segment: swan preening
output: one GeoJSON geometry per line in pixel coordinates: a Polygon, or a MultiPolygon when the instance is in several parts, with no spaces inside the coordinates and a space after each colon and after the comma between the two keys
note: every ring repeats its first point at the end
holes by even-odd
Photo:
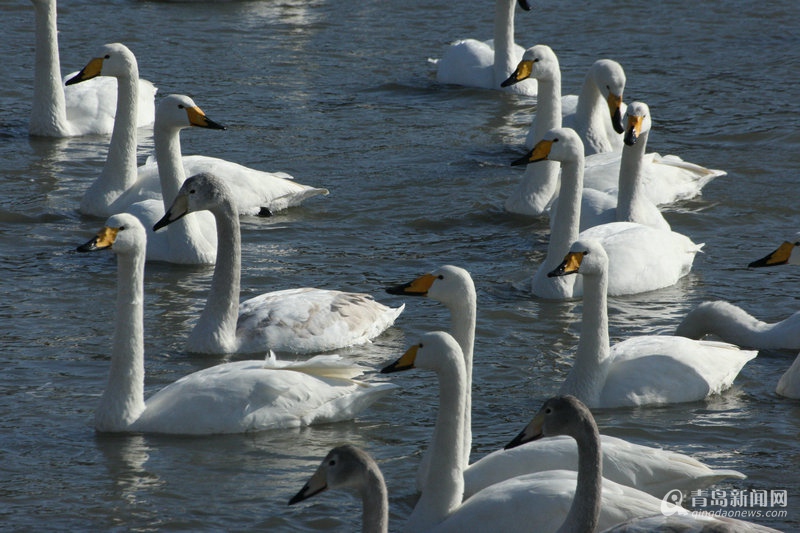
{"type": "Polygon", "coordinates": [[[610,347],[607,309],[608,257],[601,243],[587,239],[581,239],[574,244],[561,265],[549,275],[557,277],[578,274],[583,276],[583,313],[579,343],[572,368],[561,388],[560,393],[574,395],[591,407],[612,407],[697,401],[728,389],[744,365],[758,355],[756,351],[740,350],[737,346],[726,343],[694,340],[676,336],[641,336],[629,338],[610,347]]]}
{"type": "MultiPolygon", "coordinates": [[[[401,371],[416,368],[432,370],[437,374],[439,382],[439,409],[436,421],[436,428],[430,445],[431,455],[430,469],[420,498],[404,527],[406,531],[524,531],[529,531],[532,523],[537,523],[536,530],[542,532],[555,531],[564,519],[576,489],[576,472],[559,470],[530,474],[513,478],[487,487],[462,503],[464,482],[462,444],[466,375],[461,349],[453,337],[445,332],[432,332],[423,335],[419,343],[411,346],[403,356],[383,369],[384,373],[401,371]]],[[[635,489],[614,483],[603,479],[603,504],[599,519],[600,524],[605,527],[633,517],[653,514],[660,509],[661,500],[635,489]]]]}
{"type": "Polygon", "coordinates": [[[108,382],[96,411],[95,426],[99,432],[135,432],[197,435],[246,432],[293,427],[350,419],[396,387],[388,383],[369,384],[353,379],[363,374],[364,368],[344,362],[339,356],[320,356],[298,363],[279,361],[272,355],[266,359],[225,363],[190,374],[165,387],[144,401],[144,342],[143,319],[144,298],[145,230],[136,217],[123,213],[109,218],[104,229],[93,239],[80,247],[78,251],[113,250],[118,258],[117,305],[108,382]]]}
{"type": "MultiPolygon", "coordinates": [[[[74,77],[67,82],[71,85],[100,76],[114,76],[117,80],[118,95],[116,117],[106,160],[100,175],[84,194],[80,207],[82,213],[101,217],[124,211],[144,199],[162,199],[162,181],[159,177],[160,171],[151,165],[137,168],[136,153],[137,143],[135,121],[137,112],[138,68],[136,58],[126,46],[119,43],[103,45],[94,58],[74,77]]],[[[161,146],[156,147],[156,159],[171,158],[174,172],[185,176],[186,166],[190,172],[212,171],[223,174],[229,179],[240,214],[258,214],[261,210],[275,211],[298,204],[310,195],[327,194],[327,190],[294,183],[287,174],[258,171],[220,159],[196,156],[180,161],[179,127],[171,126],[171,130],[160,136],[161,146]]],[[[167,197],[162,200],[168,204],[172,201],[167,197]]],[[[191,260],[177,262],[204,262],[191,260]]],[[[177,190],[178,182],[172,190],[177,190]]]]}
{"type": "Polygon", "coordinates": [[[690,272],[695,255],[703,247],[694,243],[687,237],[676,232],[629,222],[613,222],[592,227],[579,233],[584,162],[582,142],[576,132],[569,128],[558,128],[548,131],[542,140],[524,157],[513,163],[518,164],[534,164],[546,160],[559,161],[561,165],[561,182],[558,207],[553,215],[552,228],[546,257],[535,273],[531,282],[533,295],[549,299],[567,299],[580,297],[583,293],[583,281],[574,277],[552,277],[547,275],[560,264],[570,247],[578,238],[599,240],[604,247],[609,259],[608,274],[608,294],[614,296],[639,293],[671,286],[690,272]]]}
{"type": "MultiPolygon", "coordinates": [[[[484,42],[473,39],[460,40],[449,46],[443,57],[437,61],[437,81],[441,83],[500,90],[502,83],[513,70],[525,50],[514,42],[514,20],[515,6],[518,2],[522,10],[530,10],[527,0],[495,0],[494,40],[484,42]]],[[[535,80],[529,80],[508,90],[520,94],[535,96],[537,92],[535,80]]]]}
{"type": "Polygon", "coordinates": [[[198,174],[187,179],[162,219],[154,225],[154,232],[194,212],[208,210],[214,216],[219,249],[207,302],[187,341],[187,350],[196,353],[218,354],[263,352],[267,350],[303,354],[327,351],[368,342],[392,325],[404,306],[392,309],[377,302],[367,294],[304,287],[266,293],[239,303],[241,268],[241,242],[239,218],[232,192],[224,180],[210,174],[198,174]]]}
{"type": "MultiPolygon", "coordinates": [[[[62,78],[58,45],[56,0],[31,0],[35,11],[36,37],[36,50],[33,101],[29,129],[30,135],[53,137],[67,137],[91,134],[109,134],[113,129],[116,110],[117,92],[117,82],[112,78],[97,79],[82,85],[65,87],[64,82],[73,77],[74,73],[62,78]]],[[[150,81],[138,79],[138,111],[135,116],[135,126],[144,126],[154,123],[154,96],[157,90],[150,81]]]]}

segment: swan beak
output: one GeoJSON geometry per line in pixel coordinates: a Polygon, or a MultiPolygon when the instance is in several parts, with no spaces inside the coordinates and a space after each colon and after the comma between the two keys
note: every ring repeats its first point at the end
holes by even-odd
{"type": "Polygon", "coordinates": [[[407,370],[415,368],[414,364],[419,347],[419,345],[413,345],[395,362],[385,367],[381,370],[381,374],[390,373],[407,370]]]}
{"type": "Polygon", "coordinates": [[[77,74],[66,82],[65,85],[70,85],[89,80],[100,75],[102,70],[103,62],[104,58],[94,58],[77,74]]]}
{"type": "Polygon", "coordinates": [[[587,252],[569,252],[562,263],[555,269],[547,274],[548,277],[555,277],[578,273],[581,262],[586,253],[587,252]]]}
{"type": "Polygon", "coordinates": [[[625,145],[634,146],[641,134],[641,129],[643,124],[644,118],[643,116],[628,116],[628,127],[625,132],[624,141],[625,145]]]}
{"type": "Polygon", "coordinates": [[[611,116],[613,128],[617,133],[621,134],[625,131],[623,126],[621,109],[622,103],[622,95],[618,96],[610,92],[607,101],[607,102],[611,116]]]}
{"type": "Polygon", "coordinates": [[[96,236],[86,243],[77,248],[77,252],[88,252],[101,250],[109,248],[113,245],[117,235],[121,228],[104,227],[96,236]]]}
{"type": "Polygon", "coordinates": [[[326,471],[325,467],[327,463],[327,458],[326,458],[309,480],[298,493],[289,500],[288,505],[292,505],[309,498],[319,493],[324,491],[328,488],[326,471]]]}
{"type": "Polygon", "coordinates": [[[538,440],[543,437],[543,428],[545,416],[543,411],[540,411],[528,425],[511,441],[503,449],[510,449],[532,441],[538,440]]]}
{"type": "Polygon", "coordinates": [[[426,296],[431,287],[437,278],[431,274],[426,274],[417,278],[409,283],[397,285],[392,287],[386,288],[386,293],[397,295],[403,295],[426,296]]]}
{"type": "Polygon", "coordinates": [[[526,79],[531,76],[533,65],[533,60],[522,60],[510,77],[501,83],[501,87],[507,87],[513,85],[526,79]]]}
{"type": "Polygon", "coordinates": [[[186,109],[189,121],[192,126],[214,129],[227,130],[226,126],[218,123],[208,118],[202,110],[198,107],[187,107],[186,109]]]}
{"type": "Polygon", "coordinates": [[[518,3],[519,7],[525,11],[530,11],[531,7],[527,0],[518,0],[518,3]]]}
{"type": "Polygon", "coordinates": [[[185,194],[179,194],[175,199],[173,203],[162,218],[154,224],[153,231],[156,231],[176,221],[185,216],[189,213],[188,198],[185,194]]]}
{"type": "Polygon", "coordinates": [[[512,166],[525,165],[547,159],[554,141],[552,140],[540,140],[530,152],[521,158],[511,163],[512,166]]]}
{"type": "Polygon", "coordinates": [[[747,267],[765,267],[786,264],[790,257],[795,246],[796,246],[800,243],[794,243],[787,241],[780,245],[778,249],[761,259],[751,262],[747,267]]]}

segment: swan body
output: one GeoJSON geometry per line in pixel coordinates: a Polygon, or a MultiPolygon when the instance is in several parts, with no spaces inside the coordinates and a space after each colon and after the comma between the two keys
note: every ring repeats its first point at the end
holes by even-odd
{"type": "Polygon", "coordinates": [[[766,323],[754,317],[739,307],[725,301],[712,301],[702,303],[689,312],[676,329],[675,335],[698,339],[710,334],[730,343],[756,349],[773,349],[800,350],[800,311],[777,323],[766,323]]]}
{"type": "Polygon", "coordinates": [[[290,289],[263,294],[239,304],[241,257],[241,241],[238,213],[230,190],[225,181],[209,174],[199,174],[186,180],[163,218],[155,224],[154,231],[173,223],[191,212],[209,210],[216,221],[218,251],[214,274],[206,305],[187,341],[187,350],[196,353],[262,352],[269,349],[277,351],[303,354],[326,351],[367,342],[391,326],[404,307],[390,308],[379,303],[366,294],[307,288],[290,289]]]}
{"type": "MultiPolygon", "coordinates": [[[[502,83],[513,69],[525,50],[514,42],[514,22],[515,0],[495,0],[494,40],[483,42],[472,39],[461,40],[454,43],[447,49],[444,55],[437,63],[437,81],[444,84],[450,84],[499,90],[502,83]]],[[[526,95],[535,96],[537,91],[535,80],[530,80],[510,89],[511,92],[526,95]]],[[[524,10],[530,10],[526,0],[517,0],[524,10]]]]}
{"type": "Polygon", "coordinates": [[[207,434],[247,432],[291,427],[350,419],[396,387],[387,383],[371,385],[352,379],[363,374],[363,368],[345,363],[337,356],[321,356],[299,363],[277,361],[272,354],[267,360],[245,361],[222,364],[185,376],[144,400],[144,384],[143,288],[146,232],[138,219],[127,213],[112,216],[97,237],[80,247],[78,251],[113,250],[118,257],[118,281],[117,310],[108,383],[96,411],[95,428],[102,432],[136,432],[202,435],[207,434]]]}
{"type": "Polygon", "coordinates": [[[388,495],[384,479],[379,467],[368,453],[355,446],[345,444],[330,450],[314,474],[298,493],[289,500],[289,505],[297,503],[328,489],[355,489],[362,499],[362,533],[388,533],[388,495]]]}
{"type": "MultiPolygon", "coordinates": [[[[600,435],[604,478],[640,490],[661,499],[671,490],[678,489],[687,492],[707,487],[724,479],[745,479],[745,475],[733,470],[715,469],[687,455],[652,447],[639,445],[608,435],[600,435]]],[[[529,442],[516,448],[496,450],[472,464],[464,472],[466,498],[488,486],[510,478],[531,473],[552,470],[578,470],[578,450],[574,439],[563,436],[529,442]]]]}
{"type": "MultiPolygon", "coordinates": [[[[566,515],[576,489],[575,472],[551,471],[516,477],[488,487],[461,504],[463,490],[462,447],[463,421],[466,375],[459,345],[450,335],[442,332],[432,332],[426,334],[397,361],[383,369],[384,373],[418,368],[433,370],[438,374],[440,390],[439,410],[436,423],[438,429],[431,443],[432,457],[430,470],[421,496],[404,529],[408,531],[529,531],[535,517],[546,522],[537,525],[536,530],[542,532],[555,531],[566,515]]],[[[652,514],[660,509],[660,500],[635,489],[603,480],[604,497],[600,520],[602,525],[610,525],[631,517],[652,514]]]]}
{"type": "MultiPolygon", "coordinates": [[[[466,374],[465,418],[463,444],[464,457],[463,468],[467,467],[472,446],[471,413],[473,351],[476,325],[477,297],[473,280],[467,270],[451,265],[445,265],[408,283],[388,288],[387,292],[391,294],[428,297],[445,305],[451,316],[451,333],[458,343],[463,354],[466,374]]],[[[417,488],[421,491],[430,466],[431,457],[428,449],[423,457],[417,477],[417,488]]]]}
{"type": "Polygon", "coordinates": [[[609,259],[608,294],[615,296],[649,291],[673,285],[690,271],[695,256],[702,246],[694,243],[688,237],[675,232],[629,222],[615,222],[592,227],[579,233],[584,155],[581,140],[574,131],[568,128],[557,128],[548,132],[532,151],[513,164],[534,164],[547,159],[560,162],[562,167],[559,205],[552,217],[552,229],[546,257],[533,276],[532,291],[537,296],[550,299],[567,299],[580,297],[584,292],[581,278],[554,278],[547,275],[563,260],[573,242],[579,238],[601,241],[609,259]]]}
{"type": "MultiPolygon", "coordinates": [[[[136,202],[152,199],[170,203],[170,198],[162,198],[162,184],[159,167],[151,162],[139,168],[136,159],[137,142],[134,121],[137,111],[137,92],[138,68],[135,57],[127,47],[117,42],[103,46],[97,56],[77,75],[68,81],[70,85],[101,76],[111,76],[117,78],[118,92],[116,117],[109,145],[107,158],[100,176],[85,193],[80,206],[81,213],[97,216],[105,216],[126,210],[136,202]]],[[[194,173],[213,170],[231,181],[240,214],[258,214],[264,209],[274,211],[298,204],[310,196],[329,193],[326,189],[313,188],[287,180],[288,174],[263,172],[215,158],[203,158],[196,156],[187,162],[181,161],[179,134],[179,126],[161,136],[163,142],[156,146],[156,157],[159,162],[169,159],[175,172],[185,176],[187,170],[194,173]]],[[[169,180],[176,191],[180,184],[174,178],[169,180]]]]}
{"type": "MultiPolygon", "coordinates": [[[[113,79],[97,79],[82,85],[65,87],[64,82],[73,77],[75,72],[62,79],[58,45],[56,0],[31,0],[35,11],[35,26],[36,50],[33,103],[29,127],[30,135],[52,137],[67,137],[94,134],[109,134],[113,129],[117,96],[117,82],[113,79]]],[[[138,81],[138,112],[136,116],[136,126],[152,125],[154,118],[154,96],[157,90],[151,82],[142,79],[138,81]]]]}
{"type": "Polygon", "coordinates": [[[595,241],[582,239],[576,242],[562,264],[552,272],[553,277],[579,273],[584,276],[583,315],[580,339],[573,366],[561,388],[560,393],[574,395],[590,407],[613,407],[698,401],[729,388],[744,365],[758,355],[756,351],[741,350],[736,346],[727,343],[700,341],[674,336],[640,336],[630,338],[611,347],[609,343],[606,292],[608,281],[608,258],[602,245],[595,241]]]}
{"type": "MultiPolygon", "coordinates": [[[[581,230],[599,222],[587,223],[592,201],[603,207],[615,209],[622,179],[639,185],[648,204],[661,205],[697,196],[708,182],[727,173],[684,161],[674,154],[662,157],[658,154],[645,152],[647,141],[652,124],[648,109],[638,114],[643,117],[638,139],[628,151],[623,143],[622,151],[597,153],[585,158],[584,181],[584,208],[581,213],[581,230]],[[590,199],[588,195],[600,196],[590,199]]],[[[526,144],[530,149],[550,130],[562,126],[562,100],[572,100],[570,96],[561,97],[561,73],[557,57],[549,46],[537,45],[528,49],[514,72],[504,84],[512,84],[521,79],[534,78],[538,83],[537,111],[526,139],[526,144]]],[[[540,216],[550,211],[558,190],[559,166],[554,161],[539,165],[529,165],[515,192],[505,202],[506,211],[531,216],[540,216]]],[[[646,207],[657,222],[661,213],[653,213],[653,207],[646,207]]],[[[621,218],[650,225],[647,219],[621,218]]],[[[619,219],[613,214],[600,223],[619,219]]],[[[632,111],[628,109],[626,114],[631,115],[632,111]]],[[[634,218],[641,213],[634,212],[634,218]]]]}

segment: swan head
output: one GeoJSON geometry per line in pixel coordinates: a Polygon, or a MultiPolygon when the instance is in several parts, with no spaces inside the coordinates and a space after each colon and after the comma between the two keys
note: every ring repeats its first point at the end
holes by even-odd
{"type": "Polygon", "coordinates": [[[355,489],[361,491],[365,489],[371,472],[379,471],[372,458],[364,451],[357,447],[347,444],[331,449],[310,479],[295,496],[290,499],[287,504],[291,505],[307,499],[328,489],[355,489]]]}
{"type": "Polygon", "coordinates": [[[463,366],[463,355],[460,347],[453,337],[445,332],[428,332],[421,337],[419,342],[413,345],[398,359],[393,363],[383,368],[380,373],[391,373],[418,368],[438,371],[452,361],[459,361],[463,366]]]}
{"type": "Polygon", "coordinates": [[[127,77],[138,77],[138,67],[136,59],[133,53],[124,45],[120,43],[110,43],[102,46],[92,60],[77,74],[66,82],[67,85],[83,82],[98,76],[111,76],[120,78],[127,77]]]}
{"type": "Polygon", "coordinates": [[[572,128],[556,128],[548,131],[540,141],[524,156],[511,163],[512,166],[525,165],[540,161],[549,160],[562,162],[576,162],[583,159],[584,147],[579,135],[572,128]]]}
{"type": "Polygon", "coordinates": [[[587,77],[597,88],[607,103],[611,117],[614,130],[618,133],[623,133],[624,129],[622,121],[622,108],[623,94],[626,82],[626,77],[623,68],[618,62],[608,59],[602,59],[595,62],[589,71],[587,77]]]}
{"type": "Polygon", "coordinates": [[[608,261],[608,257],[602,245],[597,241],[587,239],[577,241],[571,246],[570,251],[560,265],[546,275],[549,277],[558,277],[567,275],[580,273],[584,275],[594,275],[602,273],[607,269],[608,261]]]}
{"type": "Polygon", "coordinates": [[[448,306],[455,305],[463,305],[466,295],[474,294],[475,290],[473,281],[469,273],[462,268],[451,265],[445,265],[431,272],[418,277],[411,282],[390,287],[386,289],[387,293],[397,295],[424,296],[440,302],[448,306]]]}
{"type": "Polygon", "coordinates": [[[238,216],[232,201],[232,193],[229,187],[223,180],[212,174],[205,172],[189,177],[182,185],[174,201],[165,214],[153,227],[154,232],[182,218],[190,213],[205,210],[215,211],[223,206],[234,212],[234,216],[238,216]]]}
{"type": "Polygon", "coordinates": [[[176,128],[180,129],[192,126],[213,129],[219,129],[224,130],[228,128],[208,118],[204,112],[200,109],[190,97],[183,95],[178,95],[172,94],[167,96],[160,101],[156,109],[154,127],[167,129],[176,128]]]}
{"type": "Polygon", "coordinates": [[[596,424],[590,410],[577,398],[570,395],[553,397],[547,400],[532,420],[504,449],[509,449],[545,437],[565,435],[578,439],[588,431],[597,432],[596,424]]]}
{"type": "Polygon", "coordinates": [[[550,47],[546,45],[537,45],[530,48],[525,51],[521,60],[514,72],[500,86],[505,87],[510,86],[529,78],[533,78],[540,81],[551,81],[556,79],[560,74],[560,66],[557,57],[550,47]]]}
{"type": "Polygon", "coordinates": [[[627,125],[623,139],[625,144],[629,146],[633,146],[641,136],[650,130],[652,124],[648,106],[645,103],[636,101],[629,105],[627,109],[627,125]]]}
{"type": "Polygon", "coordinates": [[[791,238],[785,241],[775,250],[766,256],[758,260],[752,262],[747,266],[752,267],[767,267],[787,264],[796,265],[800,265],[800,231],[791,238]]]}
{"type": "Polygon", "coordinates": [[[146,232],[139,219],[128,213],[115,214],[107,219],[105,226],[99,231],[95,237],[76,249],[80,252],[89,252],[110,249],[115,252],[123,254],[143,251],[146,244],[146,232]]]}

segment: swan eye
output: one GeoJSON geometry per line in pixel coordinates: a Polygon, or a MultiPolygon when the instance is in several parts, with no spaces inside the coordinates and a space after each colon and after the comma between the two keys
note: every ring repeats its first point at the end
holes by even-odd
{"type": "Polygon", "coordinates": [[[423,343],[419,343],[418,346],[419,348],[423,348],[424,344],[423,346],[423,343]]]}
{"type": "Polygon", "coordinates": [[[189,194],[195,194],[196,192],[196,190],[195,189],[191,189],[189,192],[189,194]]]}
{"type": "Polygon", "coordinates": [[[178,107],[179,109],[183,109],[185,108],[183,104],[179,104],[178,107]]]}
{"type": "Polygon", "coordinates": [[[122,231],[126,229],[127,228],[123,225],[124,226],[120,226],[119,229],[118,227],[119,231],[122,231]]]}
{"type": "Polygon", "coordinates": [[[438,279],[443,280],[444,278],[444,276],[440,274],[438,277],[438,279]]]}
{"type": "Polygon", "coordinates": [[[546,408],[545,411],[546,414],[550,414],[552,413],[552,409],[550,408],[546,408]]]}
{"type": "Polygon", "coordinates": [[[104,59],[110,59],[110,54],[106,54],[104,57],[104,59]]]}
{"type": "Polygon", "coordinates": [[[554,142],[552,143],[558,142],[559,139],[558,138],[554,138],[552,142],[554,142]]]}
{"type": "Polygon", "coordinates": [[[335,459],[331,459],[328,464],[330,466],[334,466],[336,465],[336,461],[335,459]]]}

